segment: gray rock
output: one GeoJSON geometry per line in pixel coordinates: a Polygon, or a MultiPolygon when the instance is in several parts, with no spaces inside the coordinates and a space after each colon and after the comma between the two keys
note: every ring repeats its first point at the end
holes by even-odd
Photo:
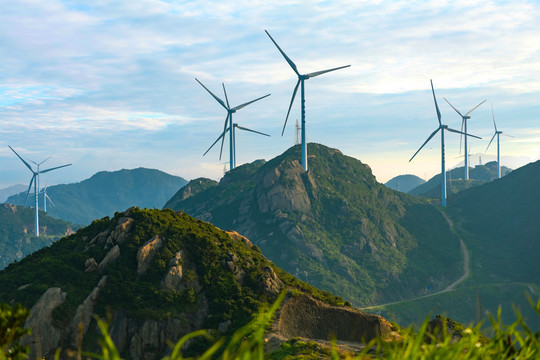
{"type": "Polygon", "coordinates": [[[85,261],[85,272],[90,272],[94,271],[98,269],[98,265],[95,259],[94,258],[90,258],[85,261]]]}
{"type": "Polygon", "coordinates": [[[107,280],[107,276],[102,276],[96,287],[91,292],[83,302],[77,308],[75,315],[72,320],[69,328],[71,333],[71,345],[76,347],[78,343],[82,341],[87,331],[93,315],[93,310],[101,291],[104,287],[107,280]]]}
{"type": "Polygon", "coordinates": [[[107,265],[116,260],[120,255],[120,249],[118,245],[115,245],[114,247],[110,249],[104,258],[100,263],[98,266],[98,269],[101,273],[105,269],[107,265]]]}
{"type": "Polygon", "coordinates": [[[156,234],[142,246],[138,251],[136,256],[137,262],[137,274],[141,275],[146,272],[149,268],[155,256],[159,250],[163,245],[162,240],[156,234]]]}
{"type": "Polygon", "coordinates": [[[54,309],[63,303],[66,298],[66,293],[61,291],[61,288],[55,287],[46,290],[30,310],[30,314],[23,327],[31,329],[31,335],[21,338],[20,345],[26,346],[30,346],[30,358],[40,358],[49,354],[55,350],[59,346],[59,342],[62,334],[62,330],[57,328],[53,325],[52,316],[54,309]]]}

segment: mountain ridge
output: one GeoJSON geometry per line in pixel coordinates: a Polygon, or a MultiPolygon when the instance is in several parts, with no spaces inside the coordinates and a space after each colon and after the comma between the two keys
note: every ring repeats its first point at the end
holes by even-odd
{"type": "MultiPolygon", "coordinates": [[[[66,184],[51,186],[47,189],[47,194],[53,199],[55,206],[48,205],[47,209],[51,216],[79,224],[88,224],[92,221],[107,216],[111,216],[119,209],[123,209],[133,206],[137,206],[149,208],[161,208],[166,201],[181,187],[188,182],[180,177],[171,175],[156,169],[138,168],[134,169],[124,169],[116,171],[100,171],[89,178],[77,183],[66,184]]],[[[19,205],[23,205],[26,197],[26,192],[8,198],[9,202],[19,205]]],[[[40,208],[42,207],[43,196],[39,196],[40,208]]]]}

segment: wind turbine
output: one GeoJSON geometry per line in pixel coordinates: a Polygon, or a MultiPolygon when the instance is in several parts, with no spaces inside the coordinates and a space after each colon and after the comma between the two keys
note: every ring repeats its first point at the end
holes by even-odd
{"type": "MultiPolygon", "coordinates": [[[[486,100],[483,101],[476,106],[464,115],[458,110],[445,98],[444,98],[447,103],[462,117],[462,121],[461,130],[464,131],[464,134],[467,135],[467,120],[471,118],[470,114],[477,108],[485,102],[486,100]]],[[[465,136],[464,141],[464,165],[465,173],[464,178],[465,180],[469,180],[469,168],[468,161],[467,140],[467,136],[465,136]]],[[[460,151],[461,149],[461,142],[460,144],[460,151]]],[[[460,138],[460,143],[461,141],[461,136],[460,138]]]]}
{"type": "Polygon", "coordinates": [[[33,170],[31,166],[10,146],[9,147],[15,154],[28,168],[33,174],[27,191],[25,203],[28,198],[29,192],[32,186],[32,183],[34,183],[35,199],[35,235],[39,237],[39,212],[38,205],[39,207],[38,198],[39,193],[38,188],[39,175],[45,173],[61,168],[66,167],[72,164],[68,164],[43,170],[39,170],[39,165],[41,165],[44,161],[38,164],[34,162],[37,166],[37,171],[33,170]]]}
{"type": "MultiPolygon", "coordinates": [[[[495,131],[495,132],[488,145],[486,149],[486,151],[487,151],[492,142],[496,135],[497,137],[497,176],[500,180],[501,176],[500,157],[500,150],[499,135],[504,133],[503,132],[498,130],[496,126],[493,109],[493,105],[492,107],[492,115],[495,131]]],[[[512,136],[504,134],[506,135],[504,136],[512,137],[512,136]]]]}
{"type": "Polygon", "coordinates": [[[291,109],[299,86],[301,85],[301,150],[302,156],[301,158],[303,170],[308,171],[307,146],[305,135],[305,100],[304,81],[311,78],[321,75],[325,73],[345,68],[351,66],[348,65],[310,73],[306,74],[300,74],[295,64],[284,52],[266,30],[265,31],[287,62],[291,67],[298,77],[298,81],[294,89],[290,104],[282,132],[282,137],[284,132],[291,109]]]}
{"type": "Polygon", "coordinates": [[[441,204],[444,208],[446,205],[446,178],[445,163],[444,140],[444,132],[445,130],[473,137],[480,139],[479,137],[469,134],[453,129],[449,128],[447,125],[443,125],[441,121],[441,114],[438,107],[433,86],[432,80],[430,80],[437,115],[439,124],[439,126],[427,139],[411,158],[409,161],[410,162],[429,141],[435,136],[437,132],[441,131],[441,179],[441,204]]]}
{"type": "Polygon", "coordinates": [[[233,126],[233,143],[234,161],[234,165],[236,168],[236,146],[235,148],[236,142],[236,130],[234,129],[238,129],[246,131],[251,132],[262,135],[270,137],[268,134],[253,130],[240,126],[236,123],[234,123],[233,126]]]}
{"type": "Polygon", "coordinates": [[[55,205],[51,198],[48,196],[47,191],[48,186],[47,183],[42,191],[43,195],[43,198],[44,212],[47,212],[47,199],[54,207],[55,205]]]}
{"type": "MultiPolygon", "coordinates": [[[[214,94],[207,88],[196,78],[194,79],[222,106],[227,110],[227,116],[225,120],[223,131],[214,144],[205,152],[203,156],[211,149],[216,142],[220,139],[222,140],[221,144],[220,157],[220,161],[223,149],[223,145],[226,132],[232,129],[233,125],[232,118],[232,114],[248,105],[271,95],[270,93],[266,95],[242,104],[235,107],[231,108],[229,104],[227,94],[225,88],[224,83],[222,83],[226,101],[226,103],[214,94]]],[[[234,161],[235,156],[234,151],[234,136],[233,131],[230,131],[230,170],[234,169],[235,166],[234,161]]]]}

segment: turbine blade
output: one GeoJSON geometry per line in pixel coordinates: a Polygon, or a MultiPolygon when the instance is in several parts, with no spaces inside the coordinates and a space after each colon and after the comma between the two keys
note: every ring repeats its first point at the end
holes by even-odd
{"type": "Polygon", "coordinates": [[[221,134],[215,141],[208,149],[203,155],[204,156],[208,153],[213,146],[223,137],[225,136],[226,132],[228,132],[228,129],[222,133],[221,134]]]}
{"type": "Polygon", "coordinates": [[[349,67],[352,65],[345,65],[347,66],[343,66],[330,69],[326,70],[319,71],[307,74],[308,77],[311,78],[333,71],[349,67]]]}
{"type": "Polygon", "coordinates": [[[231,109],[232,110],[237,111],[235,110],[239,110],[250,104],[267,97],[271,95],[272,94],[267,94],[267,95],[260,97],[256,99],[243,104],[237,106],[231,109]]]}
{"type": "Polygon", "coordinates": [[[444,97],[443,97],[446,102],[462,117],[463,119],[463,115],[458,111],[460,110],[458,110],[444,97]]]}
{"type": "Polygon", "coordinates": [[[196,78],[195,79],[207,92],[211,94],[211,96],[215,98],[215,100],[219,103],[227,110],[229,110],[225,103],[218,97],[214,94],[207,88],[196,78]]]}
{"type": "MultiPolygon", "coordinates": [[[[227,123],[231,115],[230,111],[227,116],[225,121],[224,128],[223,132],[225,133],[227,129],[227,123]]],[[[221,144],[220,155],[219,160],[221,160],[223,148],[224,143],[224,139],[225,137],[223,136],[221,144]]]]}
{"type": "Polygon", "coordinates": [[[16,155],[30,170],[34,173],[34,172],[30,165],[12,148],[8,144],[8,146],[16,155]]]}
{"type": "Polygon", "coordinates": [[[24,206],[26,206],[26,205],[28,198],[30,190],[32,186],[33,182],[35,179],[36,175],[34,174],[31,179],[26,195],[24,206]]]}
{"type": "Polygon", "coordinates": [[[39,174],[45,173],[50,171],[65,167],[72,165],[73,164],[67,164],[65,165],[64,165],[52,168],[47,169],[39,172],[39,174]]]}
{"type": "Polygon", "coordinates": [[[46,200],[47,198],[54,207],[55,207],[55,205],[51,198],[46,194],[45,193],[46,200]]]}
{"type": "Polygon", "coordinates": [[[230,108],[230,107],[229,103],[228,98],[224,84],[223,82],[222,84],[223,88],[226,101],[227,107],[230,108]]]}
{"type": "Polygon", "coordinates": [[[488,145],[486,149],[486,151],[487,151],[493,140],[497,134],[496,132],[495,132],[488,145]]]}
{"type": "Polygon", "coordinates": [[[485,102],[487,100],[485,100],[483,101],[476,106],[466,114],[466,116],[473,112],[473,111],[485,102]]]}
{"type": "Polygon", "coordinates": [[[38,164],[35,165],[41,165],[42,164],[51,158],[53,156],[50,156],[38,164]]]}
{"type": "MultiPolygon", "coordinates": [[[[460,148],[459,146],[460,153],[461,155],[462,139],[463,135],[460,135],[460,148]]],[[[464,124],[465,121],[462,117],[461,131],[463,132],[464,124]]]]}
{"type": "Polygon", "coordinates": [[[435,135],[441,128],[439,127],[432,133],[422,145],[411,158],[409,161],[410,162],[419,152],[435,135]]]}
{"type": "Polygon", "coordinates": [[[494,124],[495,130],[497,133],[497,129],[495,121],[493,108],[493,104],[491,104],[492,112],[492,116],[494,124]]]}
{"type": "Polygon", "coordinates": [[[297,75],[300,76],[300,75],[295,64],[294,63],[284,52],[279,46],[276,42],[266,30],[265,31],[275,45],[288,63],[297,75]]]}
{"type": "Polygon", "coordinates": [[[270,137],[270,135],[257,131],[249,129],[248,128],[242,127],[238,125],[236,125],[237,128],[243,130],[248,131],[259,134],[270,137]]]}
{"type": "Polygon", "coordinates": [[[501,135],[512,138],[515,138],[515,136],[510,135],[506,134],[503,134],[501,131],[500,133],[501,135]]]}
{"type": "Polygon", "coordinates": [[[441,120],[441,114],[439,110],[435,95],[433,84],[431,79],[430,79],[432,91],[435,104],[437,114],[439,123],[439,125],[442,125],[441,120]]]}
{"type": "Polygon", "coordinates": [[[281,136],[283,136],[284,132],[287,122],[292,106],[297,92],[298,88],[300,84],[301,80],[299,79],[294,89],[290,104],[287,114],[285,122],[283,127],[281,136]]]}
{"type": "Polygon", "coordinates": [[[447,131],[448,129],[448,131],[460,134],[467,136],[472,137],[479,139],[481,139],[482,138],[471,134],[465,133],[464,132],[449,128],[446,128],[447,131]]]}

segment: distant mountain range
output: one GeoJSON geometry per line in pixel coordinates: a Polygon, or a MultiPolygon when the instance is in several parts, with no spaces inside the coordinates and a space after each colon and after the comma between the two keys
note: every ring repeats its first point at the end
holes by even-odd
{"type": "Polygon", "coordinates": [[[34,209],[8,204],[0,204],[0,270],[4,268],[15,260],[20,260],[29,254],[51,244],[62,237],[71,234],[77,227],[64,221],[51,218],[41,211],[40,218],[40,231],[43,235],[39,238],[33,237],[34,227],[34,209]]]}
{"type": "Polygon", "coordinates": [[[356,304],[368,304],[400,299],[424,294],[427,289],[440,289],[460,276],[463,261],[458,238],[451,230],[441,211],[428,204],[425,200],[392,190],[377,182],[369,167],[356,159],[343,155],[340,151],[317,144],[309,144],[310,169],[306,174],[300,164],[300,146],[295,146],[279,156],[267,162],[261,160],[238,167],[225,175],[219,183],[206,179],[196,179],[177,192],[164,206],[177,210],[183,210],[195,217],[210,222],[223,229],[238,231],[252,240],[270,260],[301,279],[323,289],[328,290],[352,300],[356,304]]]}
{"type": "MultiPolygon", "coordinates": [[[[285,352],[278,345],[287,339],[300,337],[325,340],[332,338],[357,345],[378,335],[388,339],[393,328],[383,317],[359,312],[339,297],[304,283],[268,261],[248,239],[234,232],[225,232],[209,224],[170,210],[142,210],[132,208],[113,217],[101,219],[0,272],[0,302],[21,303],[32,311],[24,327],[31,329],[31,334],[23,337],[20,344],[31,346],[30,358],[53,358],[56,348],[61,348],[60,359],[72,358],[79,344],[83,343],[83,350],[94,351],[102,337],[94,316],[109,320],[109,334],[123,359],[161,359],[171,352],[170,343],[175,344],[183,336],[195,330],[208,329],[213,338],[230,337],[235,330],[252,320],[264,303],[272,303],[283,290],[287,295],[281,304],[275,323],[265,336],[272,337],[273,347],[285,352]]],[[[209,346],[202,336],[186,343],[182,350],[183,356],[195,356],[209,346]]]]}
{"type": "Polygon", "coordinates": [[[394,190],[395,190],[407,193],[411,190],[422,184],[426,183],[426,181],[415,175],[400,175],[393,178],[384,184],[386,186],[394,190]]]}
{"type": "MultiPolygon", "coordinates": [[[[447,171],[447,194],[454,194],[463,190],[489,182],[490,182],[497,178],[497,161],[492,161],[483,165],[479,165],[469,169],[469,179],[474,181],[467,181],[463,180],[464,176],[464,167],[458,167],[447,171]]],[[[409,194],[433,198],[440,197],[441,181],[441,175],[437,174],[426,182],[408,191],[409,194]]],[[[512,170],[502,165],[501,170],[501,175],[505,176],[511,172],[512,170]]]]}
{"type": "Polygon", "coordinates": [[[27,186],[26,186],[22,184],[17,184],[6,188],[0,189],[0,203],[2,203],[6,201],[9,196],[14,195],[27,190],[27,186]]]}
{"type": "MultiPolygon", "coordinates": [[[[139,168],[131,170],[124,170],[109,172],[105,171],[97,173],[90,178],[78,183],[50,186],[47,190],[47,194],[53,201],[55,205],[47,204],[47,212],[50,216],[68,221],[77,224],[88,224],[94,220],[107,216],[111,216],[117,211],[133,206],[144,208],[161,208],[165,203],[176,191],[187,183],[185,179],[154,169],[139,168]]],[[[8,198],[6,202],[18,205],[24,205],[26,193],[21,193],[8,198]]],[[[33,206],[32,199],[30,196],[26,206],[33,206]]],[[[40,196],[40,208],[43,208],[43,196],[40,196]]]]}

